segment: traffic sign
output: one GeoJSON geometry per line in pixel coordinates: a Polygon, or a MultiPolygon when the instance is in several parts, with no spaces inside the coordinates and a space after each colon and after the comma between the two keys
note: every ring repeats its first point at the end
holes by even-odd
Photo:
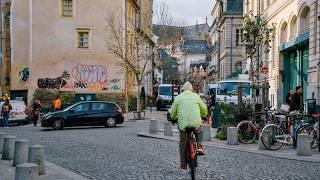
{"type": "Polygon", "coordinates": [[[268,72],[268,68],[266,67],[262,67],[261,70],[262,73],[267,74],[268,72]]]}

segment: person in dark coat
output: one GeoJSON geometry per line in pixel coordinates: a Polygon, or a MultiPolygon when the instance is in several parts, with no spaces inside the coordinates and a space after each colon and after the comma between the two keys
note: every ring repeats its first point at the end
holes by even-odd
{"type": "Polygon", "coordinates": [[[299,111],[303,111],[302,98],[303,92],[303,88],[301,86],[297,86],[296,88],[296,92],[292,95],[290,103],[290,111],[295,111],[295,110],[299,111]]]}

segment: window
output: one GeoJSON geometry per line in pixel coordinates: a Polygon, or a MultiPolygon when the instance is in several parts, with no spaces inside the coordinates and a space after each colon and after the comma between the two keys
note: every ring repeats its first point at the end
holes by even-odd
{"type": "Polygon", "coordinates": [[[84,112],[89,110],[89,103],[84,103],[82,104],[81,104],[73,108],[74,112],[84,112]]]}
{"type": "Polygon", "coordinates": [[[116,105],[112,103],[108,103],[107,106],[108,111],[111,112],[118,111],[119,109],[116,105]]]}
{"type": "Polygon", "coordinates": [[[72,17],[73,15],[73,0],[62,0],[62,16],[67,17],[72,17]]]}
{"type": "Polygon", "coordinates": [[[101,111],[105,110],[105,108],[106,104],[104,103],[92,103],[92,110],[95,111],[101,111]]]}
{"type": "Polygon", "coordinates": [[[241,45],[242,40],[242,36],[243,30],[241,29],[236,29],[236,47],[241,45]]]}
{"type": "Polygon", "coordinates": [[[238,62],[235,64],[235,68],[236,72],[242,72],[242,62],[238,62]]]}
{"type": "Polygon", "coordinates": [[[88,49],[89,47],[90,33],[90,29],[77,29],[77,48],[81,48],[88,49]]]}

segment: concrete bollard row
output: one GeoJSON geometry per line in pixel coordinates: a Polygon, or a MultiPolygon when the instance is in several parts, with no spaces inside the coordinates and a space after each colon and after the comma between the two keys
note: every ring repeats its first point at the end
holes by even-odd
{"type": "Polygon", "coordinates": [[[237,145],[238,143],[238,131],[237,127],[228,127],[227,130],[227,145],[237,145]]]}
{"type": "Polygon", "coordinates": [[[6,135],[6,133],[4,133],[0,132],[0,154],[4,153],[3,152],[3,148],[4,138],[6,135]]]}
{"type": "Polygon", "coordinates": [[[149,129],[149,133],[157,133],[158,131],[157,120],[152,119],[151,121],[150,119],[149,129]]]}
{"type": "Polygon", "coordinates": [[[28,161],[28,155],[29,149],[29,145],[27,140],[16,140],[15,142],[14,157],[13,162],[13,166],[15,166],[20,164],[27,163],[28,161]]]}
{"type": "Polygon", "coordinates": [[[311,148],[310,143],[311,145],[311,136],[307,134],[298,134],[297,139],[297,155],[300,156],[310,156],[312,155],[311,148]]]}
{"type": "Polygon", "coordinates": [[[29,163],[34,163],[38,165],[38,169],[39,175],[43,175],[45,174],[45,170],[44,153],[44,146],[38,145],[33,145],[29,147],[28,160],[29,163]]]}
{"type": "Polygon", "coordinates": [[[38,173],[39,175],[38,169],[38,165],[34,163],[24,163],[16,166],[15,179],[16,180],[38,180],[38,173]]]}
{"type": "Polygon", "coordinates": [[[173,132],[172,123],[170,122],[164,122],[164,136],[173,136],[173,132]]]}
{"type": "Polygon", "coordinates": [[[3,150],[2,159],[5,160],[13,160],[14,156],[15,137],[16,138],[17,137],[13,136],[6,136],[4,137],[3,150]]]}

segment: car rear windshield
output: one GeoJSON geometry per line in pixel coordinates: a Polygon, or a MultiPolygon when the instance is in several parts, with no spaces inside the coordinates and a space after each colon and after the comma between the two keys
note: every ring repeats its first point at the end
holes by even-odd
{"type": "Polygon", "coordinates": [[[159,89],[159,95],[163,95],[170,96],[172,95],[172,87],[170,86],[160,86],[159,89]]]}

